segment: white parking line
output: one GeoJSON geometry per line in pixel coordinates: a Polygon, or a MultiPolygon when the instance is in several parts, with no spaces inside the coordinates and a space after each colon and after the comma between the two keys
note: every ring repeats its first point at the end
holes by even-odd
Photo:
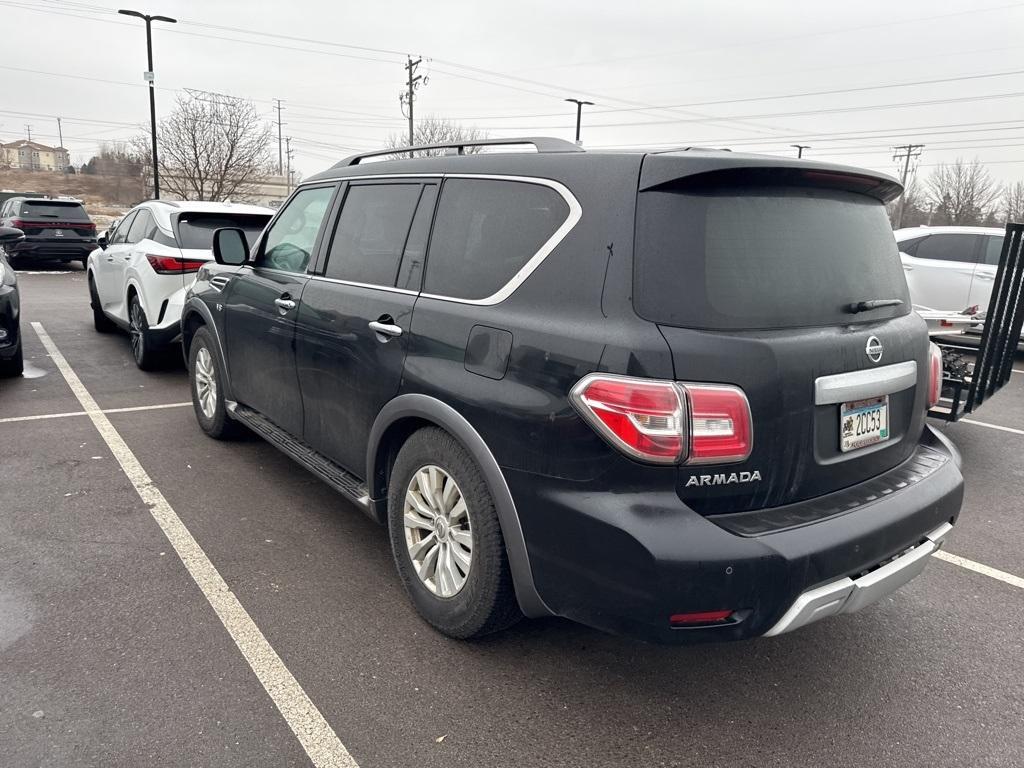
{"type": "Polygon", "coordinates": [[[964,418],[959,420],[960,422],[988,428],[1020,435],[1024,435],[1024,430],[978,421],[964,418]]]}
{"type": "Polygon", "coordinates": [[[1014,575],[968,559],[939,550],[932,555],[944,561],[987,576],[1024,590],[1024,579],[1014,575]]]}
{"type": "MultiPolygon", "coordinates": [[[[70,412],[14,417],[0,418],[0,423],[6,423],[50,419],[71,417],[88,415],[87,411],[70,412]]],[[[110,409],[104,409],[100,412],[107,414],[132,412],[165,409],[192,406],[191,402],[173,403],[110,409]]]]}
{"type": "Polygon", "coordinates": [[[359,768],[324,716],[317,709],[223,579],[198,543],[172,508],[63,356],[40,323],[32,322],[32,326],[60,372],[161,529],[241,652],[316,768],[359,768]]]}

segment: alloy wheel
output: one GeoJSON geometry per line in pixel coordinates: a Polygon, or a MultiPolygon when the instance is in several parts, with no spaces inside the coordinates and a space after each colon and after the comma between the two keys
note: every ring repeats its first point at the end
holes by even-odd
{"type": "Polygon", "coordinates": [[[212,419],[216,411],[217,388],[216,373],[214,362],[212,356],[206,347],[199,347],[196,356],[194,374],[196,393],[202,413],[208,419],[212,419]]]}
{"type": "Polygon", "coordinates": [[[143,318],[141,306],[137,299],[131,302],[129,317],[129,336],[131,349],[136,361],[141,361],[143,353],[143,318]]]}
{"type": "Polygon", "coordinates": [[[469,510],[463,495],[456,482],[445,470],[435,465],[427,465],[416,471],[409,483],[405,496],[403,517],[406,543],[415,570],[422,583],[434,594],[443,598],[452,598],[463,589],[472,566],[472,530],[469,510]]]}

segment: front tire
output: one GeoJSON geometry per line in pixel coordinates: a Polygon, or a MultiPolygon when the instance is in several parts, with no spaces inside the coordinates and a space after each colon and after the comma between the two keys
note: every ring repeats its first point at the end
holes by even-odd
{"type": "Polygon", "coordinates": [[[157,367],[160,350],[152,339],[146,317],[137,294],[132,293],[129,302],[129,338],[132,354],[138,368],[144,371],[152,370],[157,367]]]}
{"type": "Polygon", "coordinates": [[[421,616],[442,633],[457,639],[475,638],[507,628],[521,619],[502,534],[492,497],[479,466],[457,440],[439,428],[423,428],[412,435],[400,449],[390,478],[388,500],[389,533],[396,566],[407,593],[421,616]]]}
{"type": "Polygon", "coordinates": [[[223,386],[224,376],[212,334],[205,327],[197,330],[189,347],[188,362],[190,385],[194,410],[200,428],[210,437],[220,440],[229,439],[238,435],[242,430],[241,425],[230,418],[227,412],[223,386]]]}
{"type": "Polygon", "coordinates": [[[114,323],[106,316],[102,310],[95,283],[91,272],[88,277],[88,285],[90,296],[90,302],[93,314],[94,326],[95,330],[100,333],[108,333],[113,331],[116,327],[114,323]]]}

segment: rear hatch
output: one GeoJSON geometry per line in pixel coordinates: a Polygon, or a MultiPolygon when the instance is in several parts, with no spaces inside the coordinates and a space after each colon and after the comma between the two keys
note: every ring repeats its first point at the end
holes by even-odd
{"type": "Polygon", "coordinates": [[[56,243],[77,243],[94,240],[96,232],[95,226],[81,204],[71,200],[27,199],[20,204],[20,212],[13,224],[24,231],[27,239],[56,243]]]}
{"type": "Polygon", "coordinates": [[[892,180],[817,168],[725,168],[681,177],[671,158],[652,156],[645,162],[637,209],[634,305],[639,315],[658,324],[672,351],[676,380],[741,386],[749,399],[753,428],[753,451],[746,461],[736,464],[680,467],[678,494],[700,513],[711,514],[778,506],[826,494],[864,481],[905,461],[914,453],[924,423],[928,370],[928,340],[923,321],[914,314],[884,202],[900,189],[892,180]],[[852,312],[852,305],[881,300],[885,305],[864,305],[852,312]]]}
{"type": "Polygon", "coordinates": [[[184,211],[172,215],[171,220],[174,236],[186,268],[182,275],[185,287],[191,286],[201,262],[213,261],[212,247],[213,235],[217,228],[241,228],[245,233],[247,241],[250,246],[255,243],[271,216],[260,214],[235,214],[227,212],[208,212],[184,211]]]}

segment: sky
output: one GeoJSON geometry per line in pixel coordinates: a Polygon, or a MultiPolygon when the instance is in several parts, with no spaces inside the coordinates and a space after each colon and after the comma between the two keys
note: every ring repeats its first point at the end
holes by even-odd
{"type": "Polygon", "coordinates": [[[809,145],[803,155],[898,174],[893,145],[925,144],[911,168],[925,178],[938,163],[978,158],[1000,183],[1024,179],[1024,1],[999,0],[864,0],[859,3],[726,0],[715,2],[534,2],[498,3],[398,0],[261,2],[257,0],[126,0],[123,6],[109,0],[0,0],[0,141],[24,138],[30,124],[34,140],[57,145],[57,116],[74,163],[85,163],[103,141],[117,141],[149,130],[144,24],[115,12],[121,7],[174,17],[178,24],[153,24],[158,116],[167,113],[184,88],[250,98],[268,122],[276,120],[275,99],[283,100],[283,134],[291,138],[295,169],[308,176],[355,152],[380,148],[389,136],[408,132],[398,95],[404,89],[406,55],[424,59],[416,72],[426,78],[416,95],[415,117],[444,117],[499,137],[541,135],[574,138],[576,106],[563,100],[572,97],[595,102],[583,111],[582,142],[589,149],[700,146],[793,155],[793,144],[809,145]]]}

